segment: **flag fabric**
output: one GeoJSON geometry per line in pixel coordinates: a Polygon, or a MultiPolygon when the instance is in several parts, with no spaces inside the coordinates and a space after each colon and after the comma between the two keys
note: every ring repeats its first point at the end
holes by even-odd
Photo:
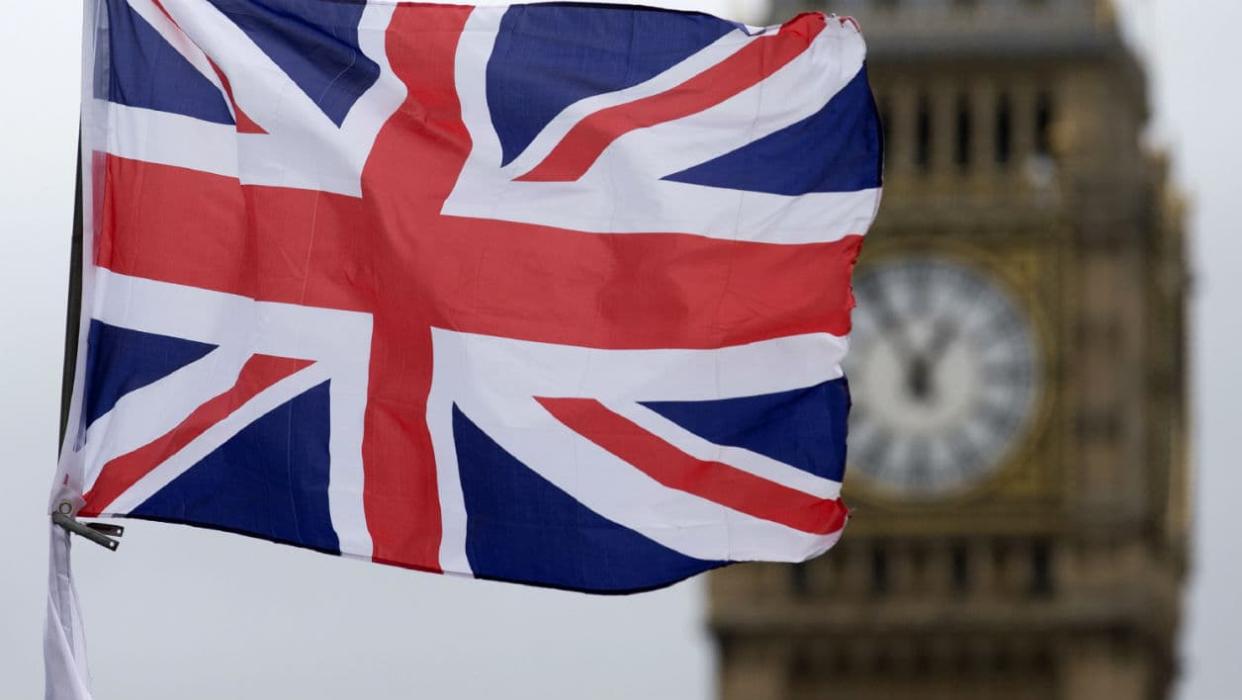
{"type": "Polygon", "coordinates": [[[81,343],[71,422],[52,500],[85,517],[122,516],[206,527],[409,568],[592,592],[630,592],[660,587],[732,561],[803,561],[831,547],[847,519],[840,499],[849,397],[841,366],[850,326],[852,268],[881,196],[881,136],[864,66],[864,42],[853,22],[815,13],[762,29],[703,15],[637,7],[560,3],[505,7],[464,7],[353,0],[101,0],[88,2],[83,130],[88,238],[81,343]]]}

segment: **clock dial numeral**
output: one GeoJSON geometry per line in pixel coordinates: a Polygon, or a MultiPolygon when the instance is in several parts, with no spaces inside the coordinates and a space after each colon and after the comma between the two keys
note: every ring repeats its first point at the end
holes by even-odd
{"type": "Polygon", "coordinates": [[[854,287],[857,302],[851,353],[846,365],[855,402],[851,417],[850,464],[869,480],[903,495],[929,497],[969,487],[995,469],[1026,427],[1038,396],[1040,371],[1034,333],[1025,315],[1000,284],[979,270],[940,258],[908,258],[883,263],[859,274],[854,287]]]}

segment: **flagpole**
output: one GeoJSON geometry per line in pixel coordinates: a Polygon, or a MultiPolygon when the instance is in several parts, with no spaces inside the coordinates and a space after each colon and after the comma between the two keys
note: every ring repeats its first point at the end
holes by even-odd
{"type": "Polygon", "coordinates": [[[74,207],[71,236],[70,265],[67,295],[66,320],[59,431],[59,444],[62,450],[68,425],[68,420],[76,371],[81,309],[83,225],[82,182],[81,131],[79,131],[78,147],[75,151],[76,169],[74,207]]]}

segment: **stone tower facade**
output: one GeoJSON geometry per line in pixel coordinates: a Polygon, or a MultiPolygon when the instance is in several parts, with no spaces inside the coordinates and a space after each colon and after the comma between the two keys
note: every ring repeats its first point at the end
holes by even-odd
{"type": "Polygon", "coordinates": [[[838,548],[804,566],[742,565],[719,571],[711,578],[711,625],[720,649],[719,695],[728,700],[878,699],[1151,700],[1167,697],[1177,671],[1175,645],[1188,543],[1188,479],[1183,316],[1186,281],[1181,212],[1168,187],[1164,161],[1140,147],[1148,106],[1144,70],[1123,42],[1109,3],[1102,0],[837,0],[831,7],[777,1],[780,19],[806,8],[855,16],[868,36],[870,76],[885,124],[887,151],[885,202],[858,269],[854,364],[848,367],[855,396],[849,477],[843,494],[854,515],[838,548]],[[913,320],[894,330],[884,320],[905,313],[913,320]]]}

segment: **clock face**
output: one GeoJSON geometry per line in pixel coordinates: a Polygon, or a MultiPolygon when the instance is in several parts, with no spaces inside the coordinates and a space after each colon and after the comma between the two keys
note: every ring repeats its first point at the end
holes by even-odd
{"type": "Polygon", "coordinates": [[[906,257],[871,266],[856,277],[854,288],[857,303],[849,355],[845,365],[855,403],[850,417],[849,450],[851,470],[875,486],[901,496],[926,498],[963,490],[992,473],[1026,429],[1036,408],[1040,367],[1035,335],[1030,322],[1002,285],[983,271],[942,258],[906,257]]]}

